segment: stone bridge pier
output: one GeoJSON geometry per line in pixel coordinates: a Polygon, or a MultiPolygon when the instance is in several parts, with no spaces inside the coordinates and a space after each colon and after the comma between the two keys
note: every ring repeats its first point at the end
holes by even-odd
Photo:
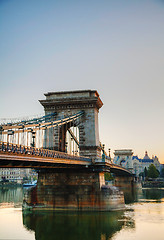
{"type": "Polygon", "coordinates": [[[121,189],[127,189],[132,190],[134,187],[134,177],[132,176],[115,176],[114,183],[115,186],[120,188],[121,189]]]}
{"type": "Polygon", "coordinates": [[[53,169],[41,170],[39,173],[38,183],[36,187],[31,190],[25,197],[23,206],[27,209],[38,210],[42,210],[69,211],[105,211],[123,209],[124,207],[124,198],[123,193],[117,190],[112,191],[112,189],[105,185],[104,172],[97,168],[91,167],[83,168],[71,169],[60,169],[51,170],[53,169]]]}
{"type": "Polygon", "coordinates": [[[114,180],[114,185],[117,187],[122,191],[123,191],[124,195],[125,203],[130,203],[134,201],[136,196],[137,185],[135,181],[134,180],[134,176],[130,175],[132,176],[125,176],[127,175],[123,176],[117,175],[114,180]]]}

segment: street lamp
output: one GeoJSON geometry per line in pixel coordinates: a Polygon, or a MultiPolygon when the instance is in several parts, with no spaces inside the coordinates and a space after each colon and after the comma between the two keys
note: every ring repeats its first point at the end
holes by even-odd
{"type": "Polygon", "coordinates": [[[102,155],[102,162],[105,162],[105,149],[104,151],[105,147],[105,144],[103,144],[102,147],[103,154],[102,155]]]}
{"type": "Polygon", "coordinates": [[[67,153],[68,142],[65,142],[65,152],[67,153]]]}
{"type": "Polygon", "coordinates": [[[36,132],[32,131],[31,134],[32,132],[32,141],[31,146],[34,147],[35,147],[35,136],[36,132]]]}
{"type": "Polygon", "coordinates": [[[109,158],[111,158],[110,151],[112,149],[109,148],[108,150],[109,154],[109,158]]]}

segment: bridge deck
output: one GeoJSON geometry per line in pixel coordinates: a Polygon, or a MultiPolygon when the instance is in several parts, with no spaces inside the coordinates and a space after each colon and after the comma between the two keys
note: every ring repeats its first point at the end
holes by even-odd
{"type": "Polygon", "coordinates": [[[0,142],[0,167],[38,167],[47,166],[52,167],[56,165],[61,164],[74,165],[72,164],[79,165],[90,165],[91,163],[91,159],[86,157],[76,156],[61,152],[45,149],[41,149],[32,147],[28,147],[19,145],[0,142]]]}
{"type": "Polygon", "coordinates": [[[116,165],[111,162],[101,162],[103,161],[94,162],[89,158],[80,156],[76,156],[70,155],[66,153],[56,151],[45,149],[39,149],[32,147],[27,147],[14,144],[12,144],[0,142],[0,167],[4,167],[13,168],[13,167],[20,168],[67,168],[80,168],[78,167],[86,168],[86,166],[89,170],[96,171],[94,170],[99,171],[111,172],[122,175],[132,175],[132,173],[128,170],[118,165],[116,165]]]}

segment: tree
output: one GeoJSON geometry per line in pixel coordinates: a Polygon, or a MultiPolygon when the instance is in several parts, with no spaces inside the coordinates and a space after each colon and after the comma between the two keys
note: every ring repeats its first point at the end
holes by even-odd
{"type": "Polygon", "coordinates": [[[114,178],[111,173],[105,173],[104,176],[105,174],[105,179],[106,181],[110,181],[114,179],[114,178]]]}
{"type": "Polygon", "coordinates": [[[139,174],[140,177],[144,177],[144,172],[142,172],[140,173],[139,174]]]}
{"type": "Polygon", "coordinates": [[[152,164],[151,164],[148,169],[148,177],[151,178],[157,178],[159,175],[159,173],[155,166],[152,164]]]}
{"type": "Polygon", "coordinates": [[[162,168],[161,173],[161,177],[164,178],[164,168],[162,168]]]}
{"type": "Polygon", "coordinates": [[[144,176],[147,177],[148,175],[148,171],[146,167],[144,169],[144,176]]]}

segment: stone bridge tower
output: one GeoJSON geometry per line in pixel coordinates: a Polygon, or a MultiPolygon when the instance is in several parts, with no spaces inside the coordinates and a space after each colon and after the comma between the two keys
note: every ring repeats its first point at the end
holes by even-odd
{"type": "Polygon", "coordinates": [[[50,131],[48,135],[49,135],[50,149],[54,149],[60,151],[65,151],[65,143],[66,131],[72,126],[78,127],[79,131],[79,152],[81,156],[86,156],[91,157],[95,159],[97,158],[101,158],[101,151],[99,139],[98,113],[103,104],[101,100],[97,91],[95,90],[81,90],[77,91],[70,91],[54,92],[50,92],[45,94],[46,98],[45,100],[40,100],[40,103],[43,105],[46,115],[56,112],[55,120],[56,120],[77,114],[80,111],[84,111],[84,115],[70,124],[63,125],[59,127],[56,127],[50,131]]]}

